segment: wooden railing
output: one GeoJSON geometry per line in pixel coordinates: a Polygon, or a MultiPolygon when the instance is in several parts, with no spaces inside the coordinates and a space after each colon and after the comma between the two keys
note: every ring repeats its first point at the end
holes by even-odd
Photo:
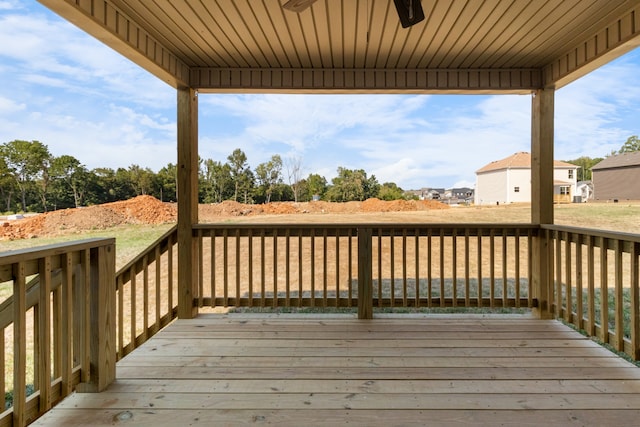
{"type": "Polygon", "coordinates": [[[542,225],[542,231],[549,240],[549,251],[550,263],[554,266],[551,281],[552,287],[549,298],[555,316],[622,352],[626,353],[635,360],[640,359],[640,296],[639,279],[640,235],[623,233],[607,232],[566,226],[542,225]]]}
{"type": "Polygon", "coordinates": [[[177,316],[176,227],[173,227],[115,274],[115,239],[90,240],[6,253],[0,256],[0,283],[9,295],[0,305],[0,325],[4,331],[0,356],[5,372],[0,377],[0,388],[9,398],[5,404],[7,408],[0,417],[0,425],[25,426],[74,390],[90,392],[103,390],[115,377],[115,362],[143,343],[177,316]],[[13,347],[6,349],[5,341],[13,341],[13,347]]]}
{"type": "MultiPolygon", "coordinates": [[[[540,304],[533,288],[533,242],[546,244],[549,270],[547,294],[550,313],[639,360],[640,354],[640,295],[639,278],[640,236],[550,225],[496,224],[451,225],[441,224],[334,224],[314,225],[202,224],[192,227],[197,244],[198,284],[194,305],[202,307],[291,307],[344,308],[357,310],[360,317],[371,317],[373,311],[388,308],[537,308],[540,304]]],[[[11,405],[0,417],[0,425],[26,425],[72,391],[101,391],[115,376],[115,362],[136,348],[177,316],[177,232],[175,226],[116,274],[114,239],[98,239],[6,253],[0,256],[0,285],[10,288],[9,295],[0,305],[0,324],[4,333],[0,355],[6,371],[0,378],[0,388],[12,396],[11,405]],[[10,349],[5,348],[5,342],[14,342],[10,349]]]]}
{"type": "Polygon", "coordinates": [[[117,305],[117,361],[146,341],[157,332],[177,317],[177,227],[174,226],[116,273],[117,305]]]}
{"type": "Polygon", "coordinates": [[[0,355],[1,361],[5,369],[0,377],[0,388],[8,399],[4,406],[9,406],[0,416],[0,425],[25,426],[74,390],[101,391],[115,378],[115,325],[113,321],[115,310],[115,290],[114,284],[115,262],[115,239],[93,239],[77,242],[9,252],[0,255],[0,284],[9,294],[0,305],[0,326],[3,332],[0,355]],[[6,348],[6,342],[13,343],[10,348],[6,348]]]}
{"type": "Polygon", "coordinates": [[[199,306],[221,307],[356,307],[366,318],[375,308],[422,307],[536,307],[537,302],[532,293],[531,241],[538,229],[532,225],[511,224],[437,225],[432,224],[290,225],[200,225],[193,227],[199,250],[199,295],[196,302],[199,306]]]}

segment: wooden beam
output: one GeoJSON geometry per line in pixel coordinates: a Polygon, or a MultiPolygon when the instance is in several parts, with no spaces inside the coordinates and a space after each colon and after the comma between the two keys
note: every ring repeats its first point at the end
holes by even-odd
{"type": "Polygon", "coordinates": [[[539,69],[483,70],[411,69],[312,69],[266,68],[255,69],[243,68],[192,68],[190,76],[191,86],[205,93],[247,92],[284,93],[290,92],[325,93],[449,93],[500,93],[526,94],[543,86],[539,69]]]}
{"type": "Polygon", "coordinates": [[[614,19],[599,29],[595,34],[571,47],[548,64],[542,71],[543,87],[551,87],[558,89],[634,49],[640,46],[640,2],[633,0],[630,7],[626,4],[627,9],[618,14],[614,19]]]}
{"type": "Polygon", "coordinates": [[[177,115],[178,139],[177,143],[178,159],[177,171],[178,227],[177,231],[178,257],[178,318],[192,318],[198,315],[198,309],[194,304],[194,299],[198,294],[198,272],[197,253],[198,249],[197,240],[192,237],[192,226],[198,223],[198,109],[197,92],[192,88],[183,87],[177,90],[177,115]]]}
{"type": "Polygon", "coordinates": [[[188,85],[189,67],[157,39],[152,36],[143,26],[114,5],[110,0],[77,1],[73,0],[38,0],[43,5],[121,54],[175,88],[181,85],[188,85]]]}
{"type": "MultiPolygon", "coordinates": [[[[544,224],[553,224],[553,172],[554,130],[554,89],[536,90],[532,95],[531,166],[531,206],[532,223],[537,225],[544,224]]],[[[552,266],[549,256],[550,244],[548,236],[550,234],[542,231],[533,239],[532,279],[534,296],[538,299],[538,315],[543,318],[549,318],[552,314],[549,304],[550,290],[552,283],[552,266]]]]}

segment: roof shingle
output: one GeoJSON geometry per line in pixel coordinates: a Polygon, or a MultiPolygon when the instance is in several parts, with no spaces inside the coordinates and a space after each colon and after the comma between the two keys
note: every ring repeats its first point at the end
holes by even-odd
{"type": "Polygon", "coordinates": [[[640,150],[635,152],[630,152],[611,156],[606,158],[592,167],[592,171],[593,170],[616,168],[634,166],[640,166],[640,150]]]}
{"type": "MultiPolygon", "coordinates": [[[[518,152],[508,157],[500,160],[494,161],[477,170],[476,173],[482,173],[506,169],[531,169],[531,154],[527,152],[518,152]]],[[[573,168],[577,169],[577,166],[572,164],[560,161],[554,160],[554,168],[565,168],[569,169],[573,168]]]]}

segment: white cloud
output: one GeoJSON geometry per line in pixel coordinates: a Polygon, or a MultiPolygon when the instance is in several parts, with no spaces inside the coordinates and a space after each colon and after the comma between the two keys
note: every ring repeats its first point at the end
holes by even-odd
{"type": "Polygon", "coordinates": [[[11,114],[20,111],[24,110],[26,106],[24,103],[18,103],[11,99],[0,96],[0,114],[11,114]]]}

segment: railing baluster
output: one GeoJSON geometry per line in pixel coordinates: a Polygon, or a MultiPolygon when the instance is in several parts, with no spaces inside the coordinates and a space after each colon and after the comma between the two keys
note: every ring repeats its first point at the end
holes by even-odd
{"type": "MultiPolygon", "coordinates": [[[[149,282],[148,259],[146,255],[143,258],[143,323],[142,340],[146,342],[148,335],[148,329],[149,325],[148,321],[149,307],[149,282]]],[[[202,292],[199,294],[202,295],[202,292]]]]}
{"type": "Polygon", "coordinates": [[[444,308],[446,306],[445,295],[445,265],[444,261],[445,251],[445,241],[444,230],[440,227],[439,236],[439,268],[440,292],[440,308],[444,308]]]}
{"type": "Polygon", "coordinates": [[[563,233],[565,240],[565,275],[566,279],[565,288],[566,310],[565,315],[565,320],[567,323],[571,323],[573,318],[572,293],[572,271],[571,242],[572,234],[567,232],[563,233]]]}
{"type": "MultiPolygon", "coordinates": [[[[261,278],[260,302],[260,307],[263,308],[266,306],[265,297],[266,299],[266,271],[265,264],[266,260],[265,251],[265,229],[261,227],[260,234],[260,245],[261,249],[260,254],[261,278]]],[[[226,282],[226,276],[224,281],[226,282]]],[[[226,284],[225,285],[224,285],[226,290],[226,284]]]]}
{"type": "Polygon", "coordinates": [[[137,274],[134,266],[132,266],[130,270],[130,336],[130,342],[133,343],[133,348],[137,347],[136,346],[137,328],[136,320],[137,314],[137,274]]]}
{"type": "Polygon", "coordinates": [[[37,381],[36,387],[39,391],[39,411],[44,412],[50,409],[51,405],[51,337],[50,333],[51,329],[51,308],[50,304],[51,282],[51,258],[47,256],[39,260],[39,275],[40,283],[39,302],[36,310],[38,322],[36,323],[38,332],[36,339],[37,344],[35,365],[37,370],[33,381],[37,381]]]}
{"type": "Polygon", "coordinates": [[[555,231],[552,233],[555,237],[555,272],[556,270],[555,287],[554,285],[556,298],[555,317],[558,318],[562,318],[563,312],[563,299],[562,295],[563,291],[562,280],[562,236],[561,232],[555,231]]]}
{"type": "Polygon", "coordinates": [[[576,312],[577,326],[580,330],[584,329],[584,318],[583,295],[583,246],[581,236],[578,234],[576,241],[576,257],[575,255],[576,262],[575,266],[576,276],[576,312]]]}
{"type": "Polygon", "coordinates": [[[315,307],[315,255],[316,257],[315,250],[315,231],[316,230],[312,229],[310,235],[310,258],[311,264],[310,268],[311,272],[311,307],[315,307]]]}
{"type": "Polygon", "coordinates": [[[198,258],[198,307],[203,307],[204,281],[204,255],[203,249],[204,245],[203,238],[203,230],[198,230],[197,234],[198,258]]]}
{"type": "Polygon", "coordinates": [[[379,228],[377,232],[377,237],[378,249],[377,254],[378,276],[378,295],[377,293],[378,299],[378,307],[383,307],[383,275],[382,271],[383,259],[383,242],[382,229],[379,228]]]}
{"type": "Polygon", "coordinates": [[[630,249],[630,328],[630,338],[631,344],[630,355],[634,360],[638,360],[640,356],[640,282],[639,278],[640,274],[639,270],[640,244],[632,241],[630,249]]]}
{"type": "Polygon", "coordinates": [[[167,312],[169,315],[169,319],[173,318],[173,290],[174,292],[173,280],[174,268],[173,270],[174,262],[174,258],[173,247],[175,242],[173,233],[168,236],[167,259],[167,312]]]}
{"type": "Polygon", "coordinates": [[[254,302],[253,275],[254,271],[253,270],[254,263],[253,252],[253,231],[251,228],[248,232],[247,240],[248,252],[247,264],[248,266],[248,303],[249,307],[254,307],[253,300],[254,302]]]}
{"type": "MultiPolygon", "coordinates": [[[[229,267],[228,265],[229,261],[228,250],[228,231],[229,230],[225,229],[222,236],[223,244],[222,262],[223,266],[223,306],[228,308],[229,304],[229,291],[228,287],[229,285],[228,276],[229,278],[228,271],[229,267]]],[[[264,251],[263,249],[262,259],[264,259],[264,251]]]]}
{"type": "Polygon", "coordinates": [[[520,237],[521,239],[520,228],[515,230],[514,242],[515,264],[514,282],[515,300],[515,307],[520,309],[521,305],[520,301],[521,295],[520,270],[520,252],[521,254],[520,237]]]}
{"type": "Polygon", "coordinates": [[[464,238],[465,258],[465,274],[464,272],[465,278],[465,307],[470,307],[470,230],[467,228],[465,228],[464,238]]]}
{"type": "Polygon", "coordinates": [[[596,335],[595,294],[595,265],[594,242],[594,237],[588,235],[587,239],[588,273],[588,333],[591,337],[596,335]]]}
{"type": "Polygon", "coordinates": [[[408,296],[407,295],[407,230],[403,228],[402,233],[402,259],[403,293],[403,307],[407,307],[407,300],[408,296]]]}
{"type": "Polygon", "coordinates": [[[390,229],[390,233],[389,237],[390,243],[390,254],[389,258],[390,266],[389,265],[390,271],[390,301],[391,307],[395,307],[395,234],[393,229],[390,229]]]}
{"type": "Polygon", "coordinates": [[[615,239],[614,243],[615,257],[615,335],[615,340],[614,345],[617,351],[624,351],[624,322],[623,317],[625,312],[623,304],[623,281],[622,258],[622,251],[620,239],[615,239]]]}
{"type": "MultiPolygon", "coordinates": [[[[162,266],[160,248],[159,246],[156,246],[154,253],[155,253],[154,259],[155,265],[155,322],[154,322],[152,334],[155,334],[161,327],[161,320],[162,316],[161,311],[161,297],[162,299],[161,290],[161,276],[162,266]]],[[[201,291],[200,297],[202,298],[203,294],[201,291]]]]}
{"type": "Polygon", "coordinates": [[[327,236],[327,231],[326,227],[323,231],[322,242],[323,240],[323,253],[322,257],[323,261],[323,308],[327,308],[328,281],[328,274],[327,270],[328,266],[328,259],[327,236]]]}
{"type": "MultiPolygon", "coordinates": [[[[124,318],[124,309],[125,311],[124,302],[124,285],[122,276],[118,276],[116,281],[117,285],[117,294],[118,328],[118,358],[120,359],[125,356],[124,347],[125,349],[124,340],[124,327],[125,323],[124,318]]],[[[71,312],[73,307],[69,304],[68,308],[71,312]]]]}
{"type": "MultiPolygon", "coordinates": [[[[75,312],[73,304],[73,295],[72,258],[70,253],[66,252],[63,257],[61,276],[61,289],[62,323],[61,327],[64,332],[61,338],[61,346],[60,350],[61,356],[61,372],[62,386],[61,395],[65,396],[71,393],[73,389],[72,377],[74,364],[73,349],[73,335],[68,332],[72,330],[75,312]]],[[[121,316],[119,319],[119,331],[122,336],[123,325],[121,316]]],[[[122,345],[119,345],[120,352],[122,355],[122,345]]],[[[118,293],[121,294],[122,290],[118,293]]]]}
{"type": "Polygon", "coordinates": [[[348,307],[352,307],[353,289],[353,243],[354,239],[352,231],[354,229],[350,228],[348,230],[348,274],[348,307]]]}
{"type": "Polygon", "coordinates": [[[477,275],[478,279],[477,288],[477,307],[483,307],[483,294],[482,257],[482,237],[483,233],[481,228],[477,228],[477,275]]]}
{"type": "Polygon", "coordinates": [[[529,229],[527,235],[527,250],[528,254],[527,271],[527,284],[528,302],[528,306],[532,308],[533,302],[533,265],[532,261],[533,253],[533,233],[531,229],[529,229]]]}
{"type": "Polygon", "coordinates": [[[26,351],[26,282],[24,262],[19,262],[14,265],[13,300],[14,309],[13,318],[13,356],[14,360],[13,383],[13,425],[17,426],[21,426],[25,425],[26,382],[26,362],[27,358],[26,351]]]}
{"type": "Polygon", "coordinates": [[[272,245],[273,251],[273,263],[272,267],[273,271],[273,298],[272,305],[274,309],[278,307],[278,246],[278,230],[274,228],[273,233],[273,238],[272,236],[273,241],[272,245]]]}
{"type": "Polygon", "coordinates": [[[495,230],[491,227],[489,234],[489,253],[490,283],[490,307],[493,308],[495,307],[495,230]]]}
{"type": "Polygon", "coordinates": [[[507,229],[503,229],[502,232],[502,307],[508,307],[508,286],[507,263],[507,236],[508,232],[507,229]]]}
{"type": "Polygon", "coordinates": [[[301,229],[298,232],[298,307],[302,307],[303,295],[303,233],[301,229]]]}
{"type": "Polygon", "coordinates": [[[238,229],[235,234],[235,306],[240,306],[241,292],[241,269],[241,245],[240,230],[238,229]]]}
{"type": "Polygon", "coordinates": [[[414,247],[415,245],[415,307],[418,308],[421,306],[420,293],[420,230],[416,228],[414,232],[415,234],[414,247]]]}
{"type": "MultiPolygon", "coordinates": [[[[209,261],[210,263],[209,268],[211,271],[211,275],[209,279],[209,285],[211,289],[211,307],[213,308],[217,307],[216,298],[219,295],[216,291],[216,284],[217,268],[218,264],[216,261],[216,230],[211,230],[209,234],[209,261]]],[[[251,286],[251,277],[249,277],[249,286],[251,286]]],[[[249,265],[252,265],[251,258],[249,258],[249,265]]],[[[249,254],[251,254],[251,247],[249,247],[249,254]]],[[[251,292],[248,293],[251,295],[251,292]]]]}
{"type": "Polygon", "coordinates": [[[451,261],[452,283],[452,306],[457,308],[457,298],[458,294],[457,287],[457,230],[453,228],[452,233],[452,252],[451,261]]]}
{"type": "Polygon", "coordinates": [[[428,306],[430,309],[433,305],[432,296],[432,230],[430,227],[427,233],[427,298],[428,306]]]}
{"type": "Polygon", "coordinates": [[[340,306],[340,268],[339,268],[341,260],[340,259],[340,229],[335,230],[336,235],[335,242],[335,291],[336,297],[335,306],[338,307],[340,306]]]}
{"type": "Polygon", "coordinates": [[[608,293],[608,238],[599,238],[600,246],[600,292],[601,326],[601,334],[600,339],[605,343],[609,343],[609,338],[608,293]]]}
{"type": "Polygon", "coordinates": [[[290,274],[291,270],[290,259],[291,244],[290,239],[290,230],[291,229],[287,228],[285,234],[285,263],[286,261],[285,270],[286,275],[285,280],[285,306],[290,308],[291,288],[291,278],[290,274]]]}

